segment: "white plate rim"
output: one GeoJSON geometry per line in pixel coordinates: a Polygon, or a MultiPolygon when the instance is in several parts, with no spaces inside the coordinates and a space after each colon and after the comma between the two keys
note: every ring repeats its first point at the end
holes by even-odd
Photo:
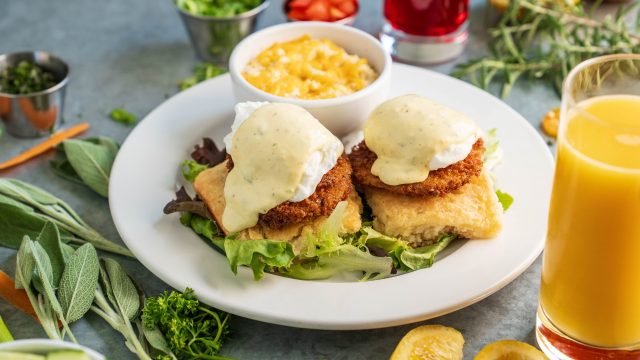
{"type": "MultiPolygon", "coordinates": [[[[132,233],[131,222],[121,216],[121,212],[127,201],[122,198],[121,188],[126,182],[127,157],[132,143],[141,137],[152,125],[170,103],[184,100],[210,88],[229,86],[230,82],[228,74],[197,85],[172,97],[148,114],[123,144],[113,167],[110,188],[110,208],[116,228],[125,242],[138,257],[139,261],[160,278],[174,288],[182,289],[189,285],[194,288],[201,300],[211,305],[234,314],[262,321],[284,325],[307,328],[344,330],[377,328],[404,324],[428,319],[446,314],[460,309],[486,298],[512,281],[528,268],[535,260],[543,249],[546,224],[546,213],[537,215],[535,221],[541,228],[528,250],[526,256],[521,257],[516,265],[497,279],[464,296],[454,296],[455,300],[445,303],[431,306],[428,311],[418,307],[405,308],[383,313],[367,313],[366,317],[355,317],[347,314],[326,319],[319,318],[314,312],[306,313],[299,309],[291,308],[295,313],[267,309],[263,306],[256,306],[245,303],[240,304],[227,301],[214,290],[201,285],[193,286],[188,280],[163,269],[163,263],[146,256],[138,247],[136,235],[132,233]]],[[[547,146],[537,132],[520,114],[492,95],[461,81],[436,72],[401,64],[393,64],[394,83],[398,81],[399,75],[410,74],[409,78],[423,76],[437,82],[448,83],[459,91],[479,98],[508,115],[527,136],[539,157],[540,164],[544,164],[544,173],[540,176],[540,184],[542,203],[535,205],[541,210],[545,210],[553,169],[553,158],[547,146]]],[[[382,281],[400,281],[404,282],[445,265],[438,261],[433,268],[382,281]]],[[[271,286],[275,283],[287,283],[300,281],[272,276],[279,279],[266,281],[247,286],[265,291],[264,286],[271,286]]],[[[244,268],[234,280],[243,283],[250,281],[250,274],[244,268]]],[[[350,291],[341,284],[330,283],[335,285],[335,292],[350,291]]],[[[349,287],[365,291],[362,283],[352,283],[349,287]]],[[[256,294],[256,289],[246,297],[259,297],[264,294],[256,294]]],[[[308,287],[308,281],[295,286],[308,287]]],[[[321,287],[324,282],[311,282],[321,287]]],[[[377,284],[377,281],[364,284],[377,284]]],[[[280,290],[280,284],[274,288],[280,290]]],[[[469,241],[473,244],[480,241],[469,241]]],[[[514,214],[507,213],[507,217],[514,214]]]]}

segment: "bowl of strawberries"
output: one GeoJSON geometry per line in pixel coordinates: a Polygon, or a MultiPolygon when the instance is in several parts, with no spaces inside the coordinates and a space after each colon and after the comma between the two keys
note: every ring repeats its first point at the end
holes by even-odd
{"type": "Polygon", "coordinates": [[[285,1],[284,10],[289,21],[320,21],[348,25],[352,25],[354,22],[359,9],[358,0],[289,0],[285,1]]]}

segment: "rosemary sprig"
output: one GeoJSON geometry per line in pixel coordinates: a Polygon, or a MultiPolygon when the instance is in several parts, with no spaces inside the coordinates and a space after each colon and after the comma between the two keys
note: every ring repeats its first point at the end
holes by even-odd
{"type": "Polygon", "coordinates": [[[487,57],[472,60],[457,66],[452,75],[461,78],[467,78],[474,84],[486,90],[495,81],[502,83],[501,96],[506,97],[519,79],[538,80],[552,84],[560,95],[562,82],[570,70],[582,61],[597,56],[618,53],[640,53],[640,47],[640,12],[633,26],[625,22],[625,17],[639,6],[640,2],[635,1],[629,5],[620,7],[616,13],[608,15],[601,21],[593,18],[594,12],[602,1],[597,1],[587,10],[581,5],[570,5],[571,2],[526,0],[511,0],[507,10],[496,27],[489,30],[491,38],[489,42],[491,54],[487,57]]]}

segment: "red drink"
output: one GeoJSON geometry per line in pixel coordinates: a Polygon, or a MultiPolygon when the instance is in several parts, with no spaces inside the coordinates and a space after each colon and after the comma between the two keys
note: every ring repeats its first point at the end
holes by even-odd
{"type": "Polygon", "coordinates": [[[468,17],[469,0],[385,0],[384,7],[384,16],[394,29],[399,30],[408,34],[422,36],[440,36],[452,33],[459,29],[466,21],[468,17]]]}

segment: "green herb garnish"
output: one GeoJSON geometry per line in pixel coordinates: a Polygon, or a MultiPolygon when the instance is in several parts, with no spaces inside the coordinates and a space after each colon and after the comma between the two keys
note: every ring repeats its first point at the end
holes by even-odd
{"type": "Polygon", "coordinates": [[[636,33],[640,23],[640,14],[634,26],[628,25],[624,18],[640,5],[637,1],[627,6],[620,6],[615,16],[609,15],[602,20],[597,20],[592,17],[593,12],[602,1],[597,1],[588,12],[582,5],[568,5],[563,1],[551,1],[541,2],[534,0],[511,0],[497,27],[489,30],[491,38],[489,42],[491,54],[458,66],[452,75],[469,78],[473,84],[486,90],[495,79],[502,84],[501,95],[505,98],[519,79],[540,80],[553,85],[560,95],[563,80],[571,69],[584,60],[602,55],[620,53],[640,53],[640,36],[636,33]]]}
{"type": "Polygon", "coordinates": [[[137,116],[125,110],[120,108],[116,108],[111,111],[109,115],[112,120],[128,125],[132,125],[136,123],[137,119],[137,116]]]}
{"type": "Polygon", "coordinates": [[[147,339],[159,339],[147,333],[163,334],[165,338],[160,341],[160,346],[153,345],[154,340],[149,340],[153,347],[159,350],[162,346],[166,355],[160,359],[225,359],[217,355],[221,348],[223,341],[228,334],[228,326],[229,314],[214,309],[199,302],[191,289],[187,288],[184,293],[174,291],[170,293],[166,291],[158,297],[151,297],[146,300],[142,313],[143,326],[147,339]]]}
{"type": "Polygon", "coordinates": [[[256,7],[262,3],[262,0],[177,0],[176,5],[181,9],[195,15],[217,17],[231,17],[248,11],[256,7]]]}
{"type": "Polygon", "coordinates": [[[29,94],[45,90],[53,86],[57,83],[53,75],[36,64],[28,61],[21,61],[15,66],[7,68],[0,72],[0,92],[4,93],[20,95],[29,94]]]}
{"type": "Polygon", "coordinates": [[[500,203],[501,203],[503,210],[503,211],[507,211],[510,208],[514,201],[514,199],[510,194],[503,192],[499,190],[496,190],[496,194],[500,203]]]}
{"type": "Polygon", "coordinates": [[[183,80],[179,83],[180,90],[184,90],[197,84],[203,81],[220,75],[226,72],[225,70],[213,64],[207,63],[202,63],[195,66],[193,73],[194,75],[183,80]]]}

